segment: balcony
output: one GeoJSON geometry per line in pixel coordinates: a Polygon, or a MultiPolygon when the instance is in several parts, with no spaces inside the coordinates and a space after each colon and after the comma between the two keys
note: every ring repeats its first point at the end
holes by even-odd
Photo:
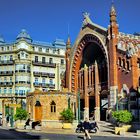
{"type": "Polygon", "coordinates": [[[44,83],[42,83],[41,86],[44,87],[48,87],[48,84],[44,83]]]}
{"type": "Polygon", "coordinates": [[[56,63],[52,63],[39,61],[32,61],[32,64],[38,66],[48,67],[52,67],[55,68],[56,67],[56,63]]]}
{"type": "Polygon", "coordinates": [[[33,85],[36,87],[40,87],[41,85],[41,83],[34,82],[33,85]]]}
{"type": "Polygon", "coordinates": [[[13,65],[14,64],[14,60],[7,60],[3,61],[0,61],[0,65],[13,65]]]}
{"type": "Polygon", "coordinates": [[[49,75],[49,73],[42,72],[41,75],[43,77],[48,77],[49,75]]]}
{"type": "Polygon", "coordinates": [[[55,74],[53,73],[49,73],[49,78],[55,78],[55,74]]]}
{"type": "Polygon", "coordinates": [[[0,76],[12,76],[13,75],[13,71],[0,71],[0,76]]]}
{"type": "Polygon", "coordinates": [[[11,86],[9,87],[13,86],[13,82],[0,82],[0,86],[2,87],[6,87],[9,86],[7,87],[11,86]]]}
{"type": "Polygon", "coordinates": [[[36,76],[40,77],[41,73],[42,72],[33,72],[33,75],[36,76]]]}
{"type": "Polygon", "coordinates": [[[15,81],[15,84],[31,84],[30,81],[15,81]]]}
{"type": "Polygon", "coordinates": [[[30,73],[32,71],[28,70],[15,70],[15,73],[30,73]]]}
{"type": "Polygon", "coordinates": [[[47,84],[50,86],[48,87],[54,89],[55,88],[55,84],[47,84]]]}

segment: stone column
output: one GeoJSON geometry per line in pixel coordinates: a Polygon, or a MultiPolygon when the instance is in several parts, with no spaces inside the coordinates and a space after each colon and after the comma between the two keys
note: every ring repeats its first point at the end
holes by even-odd
{"type": "Polygon", "coordinates": [[[88,69],[85,63],[84,70],[84,92],[85,102],[84,115],[84,120],[86,117],[89,118],[89,100],[88,89],[87,85],[88,87],[88,69]]]}
{"type": "Polygon", "coordinates": [[[99,75],[97,62],[95,60],[95,110],[94,115],[96,116],[94,116],[96,121],[100,121],[100,99],[99,86],[99,75]]]}

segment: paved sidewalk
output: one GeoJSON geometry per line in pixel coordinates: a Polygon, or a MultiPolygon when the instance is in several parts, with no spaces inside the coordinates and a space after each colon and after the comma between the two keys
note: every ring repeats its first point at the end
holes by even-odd
{"type": "MultiPolygon", "coordinates": [[[[22,130],[16,129],[17,131],[26,132],[40,133],[44,133],[59,134],[64,134],[75,135],[79,135],[83,136],[85,134],[83,133],[75,133],[74,130],[70,129],[52,129],[48,128],[40,131],[34,130],[22,130]]],[[[114,134],[114,133],[99,131],[96,133],[90,133],[90,135],[101,136],[105,136],[118,137],[122,137],[122,136],[114,134]]],[[[127,133],[123,136],[126,137],[135,137],[139,138],[140,137],[136,136],[136,133],[129,132],[125,132],[127,133]]]]}
{"type": "MultiPolygon", "coordinates": [[[[21,129],[17,129],[9,127],[3,127],[1,126],[0,128],[3,129],[14,129],[18,131],[25,132],[29,133],[28,132],[43,133],[59,134],[64,134],[77,135],[81,135],[81,136],[85,134],[83,133],[75,133],[75,129],[61,129],[47,128],[43,129],[40,131],[32,129],[30,130],[21,129]]],[[[99,129],[100,130],[96,133],[90,133],[90,135],[101,136],[106,136],[119,137],[123,137],[119,135],[116,135],[114,132],[114,127],[111,123],[105,122],[100,122],[98,123],[99,129]]],[[[125,137],[135,137],[140,138],[140,136],[137,136],[136,133],[132,132],[126,132],[124,136],[125,137]]]]}

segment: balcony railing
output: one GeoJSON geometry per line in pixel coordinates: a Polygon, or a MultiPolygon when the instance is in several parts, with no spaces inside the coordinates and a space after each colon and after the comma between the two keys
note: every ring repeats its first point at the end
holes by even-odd
{"type": "Polygon", "coordinates": [[[53,73],[49,73],[49,78],[55,78],[55,74],[53,73]]]}
{"type": "Polygon", "coordinates": [[[14,64],[14,60],[7,60],[3,61],[0,61],[0,65],[13,65],[14,64]]]}
{"type": "Polygon", "coordinates": [[[13,71],[0,71],[0,76],[4,76],[7,75],[8,76],[13,75],[13,71]]]}
{"type": "Polygon", "coordinates": [[[42,87],[55,88],[55,84],[43,83],[37,83],[35,82],[33,83],[35,87],[42,87]]]}
{"type": "Polygon", "coordinates": [[[30,81],[15,81],[15,84],[31,84],[30,81]]]}
{"type": "Polygon", "coordinates": [[[40,76],[44,77],[55,78],[55,73],[51,73],[41,72],[33,72],[34,76],[39,76],[40,78],[40,76]]]}
{"type": "Polygon", "coordinates": [[[51,67],[55,68],[56,67],[56,63],[52,63],[39,61],[32,61],[32,64],[38,66],[51,67]]]}
{"type": "Polygon", "coordinates": [[[40,87],[41,85],[41,83],[37,83],[35,82],[32,84],[36,87],[40,87]]]}
{"type": "Polygon", "coordinates": [[[49,75],[49,73],[42,72],[41,75],[43,77],[48,77],[49,75]]]}
{"type": "Polygon", "coordinates": [[[12,87],[10,86],[13,86],[13,82],[0,82],[0,86],[4,87],[8,86],[12,87]]]}
{"type": "Polygon", "coordinates": [[[41,74],[41,72],[33,72],[34,76],[40,76],[41,74]]]}
{"type": "Polygon", "coordinates": [[[15,73],[19,72],[20,73],[25,72],[26,73],[30,73],[32,71],[28,70],[15,70],[15,73]]]}

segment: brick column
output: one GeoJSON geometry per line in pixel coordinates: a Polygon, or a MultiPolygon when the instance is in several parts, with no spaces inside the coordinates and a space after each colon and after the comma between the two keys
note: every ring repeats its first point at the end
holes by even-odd
{"type": "Polygon", "coordinates": [[[100,100],[99,87],[99,75],[97,62],[95,60],[95,110],[94,115],[95,113],[95,119],[96,121],[100,121],[100,100]]]}
{"type": "Polygon", "coordinates": [[[85,63],[84,70],[84,92],[85,102],[84,115],[84,120],[87,116],[89,119],[89,100],[88,89],[87,85],[88,87],[88,69],[85,63]]]}

